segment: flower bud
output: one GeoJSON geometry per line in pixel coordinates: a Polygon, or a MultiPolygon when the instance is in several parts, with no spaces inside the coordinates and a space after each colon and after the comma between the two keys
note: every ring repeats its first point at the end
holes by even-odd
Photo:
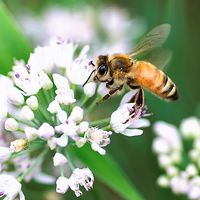
{"type": "Polygon", "coordinates": [[[96,88],[96,83],[92,82],[88,83],[84,86],[84,92],[86,96],[91,97],[95,94],[96,88]]]}
{"type": "Polygon", "coordinates": [[[81,121],[83,118],[83,109],[78,106],[75,106],[72,111],[70,116],[70,120],[71,118],[72,120],[78,122],[76,121],[81,121]]]}
{"type": "Polygon", "coordinates": [[[38,130],[37,134],[42,138],[48,139],[53,136],[54,136],[55,132],[54,133],[54,128],[47,123],[46,122],[42,124],[38,130]]]}
{"type": "Polygon", "coordinates": [[[26,137],[28,140],[28,141],[35,140],[33,139],[37,138],[37,129],[36,129],[32,127],[26,127],[25,129],[25,133],[26,137]]]}
{"type": "Polygon", "coordinates": [[[36,96],[32,96],[30,97],[26,100],[26,104],[33,110],[37,110],[38,106],[38,100],[36,96]]]}
{"type": "Polygon", "coordinates": [[[34,119],[34,114],[32,110],[27,106],[24,106],[22,109],[20,114],[22,119],[30,121],[34,119]]]}
{"type": "Polygon", "coordinates": [[[67,159],[66,158],[63,154],[59,153],[56,153],[53,158],[53,162],[55,167],[58,166],[62,165],[66,163],[67,163],[67,159]]]}
{"type": "Polygon", "coordinates": [[[89,123],[85,121],[81,122],[79,125],[79,129],[81,133],[83,133],[87,131],[89,127],[89,123]]]}
{"type": "Polygon", "coordinates": [[[56,100],[55,100],[51,102],[48,107],[47,110],[52,114],[56,113],[61,110],[61,108],[59,104],[56,100]]]}
{"type": "Polygon", "coordinates": [[[65,194],[67,191],[69,187],[69,182],[68,178],[61,176],[57,179],[56,184],[56,192],[63,194],[65,194]]]}
{"type": "Polygon", "coordinates": [[[160,176],[157,180],[157,184],[161,187],[165,188],[169,186],[170,182],[168,177],[163,175],[164,176],[160,176]]]}
{"type": "Polygon", "coordinates": [[[8,118],[5,122],[5,129],[9,131],[13,131],[13,132],[18,130],[19,126],[18,122],[13,118],[8,118]]]}
{"type": "Polygon", "coordinates": [[[172,177],[178,175],[179,172],[177,168],[173,166],[168,166],[166,170],[168,175],[172,177]]]}
{"type": "Polygon", "coordinates": [[[186,171],[189,176],[194,176],[198,174],[198,172],[196,166],[194,164],[190,164],[186,167],[186,171]]]}
{"type": "Polygon", "coordinates": [[[10,148],[6,147],[0,147],[0,163],[4,162],[8,160],[11,154],[11,152],[10,148]]]}
{"type": "Polygon", "coordinates": [[[42,72],[41,71],[40,76],[42,87],[43,89],[48,90],[52,88],[53,87],[53,83],[52,82],[46,73],[42,72]]]}
{"type": "Polygon", "coordinates": [[[57,116],[58,120],[62,123],[66,123],[67,121],[67,113],[65,111],[61,110],[59,112],[58,110],[57,116]]]}
{"type": "Polygon", "coordinates": [[[25,138],[20,138],[22,139],[18,139],[10,143],[10,150],[13,152],[19,152],[27,148],[28,146],[28,140],[25,138]]]}
{"type": "Polygon", "coordinates": [[[15,105],[20,105],[24,104],[24,97],[20,91],[21,90],[19,90],[15,87],[11,87],[8,92],[8,98],[11,103],[15,105]]]}
{"type": "Polygon", "coordinates": [[[76,139],[76,144],[78,148],[79,148],[83,147],[87,140],[86,138],[81,138],[77,140],[76,139]]]}

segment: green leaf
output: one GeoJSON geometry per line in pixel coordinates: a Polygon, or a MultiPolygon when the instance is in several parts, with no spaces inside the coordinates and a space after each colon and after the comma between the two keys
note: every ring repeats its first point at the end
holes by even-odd
{"type": "Polygon", "coordinates": [[[6,74],[11,68],[13,64],[13,60],[14,58],[19,59],[23,59],[27,60],[28,57],[30,52],[30,47],[28,43],[19,29],[19,25],[17,25],[15,21],[5,6],[1,1],[0,3],[0,73],[6,74]]]}
{"type": "Polygon", "coordinates": [[[107,185],[115,191],[122,197],[127,200],[142,200],[143,198],[138,192],[119,166],[108,153],[104,156],[102,156],[95,152],[91,150],[91,149],[88,145],[84,145],[86,146],[80,149],[76,147],[72,147],[70,148],[70,152],[71,154],[76,156],[77,157],[86,165],[91,169],[95,176],[96,177],[105,184],[107,185]]]}

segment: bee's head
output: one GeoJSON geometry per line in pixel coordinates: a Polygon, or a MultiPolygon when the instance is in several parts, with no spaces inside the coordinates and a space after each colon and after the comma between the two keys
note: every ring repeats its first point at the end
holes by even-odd
{"type": "Polygon", "coordinates": [[[106,82],[110,80],[111,78],[110,74],[110,70],[108,62],[108,56],[101,55],[99,56],[98,56],[95,67],[96,68],[95,72],[94,81],[106,82]]]}

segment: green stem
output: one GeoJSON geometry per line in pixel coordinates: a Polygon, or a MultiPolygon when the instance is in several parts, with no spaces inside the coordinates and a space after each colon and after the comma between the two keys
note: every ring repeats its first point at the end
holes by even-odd
{"type": "Polygon", "coordinates": [[[97,99],[98,101],[99,97],[98,95],[90,105],[87,109],[86,107],[85,113],[87,114],[91,112],[94,108],[96,105],[97,99]]]}
{"type": "Polygon", "coordinates": [[[31,167],[28,168],[23,174],[18,177],[18,181],[20,182],[23,181],[23,180],[27,175],[33,171],[36,166],[41,164],[44,159],[44,158],[48,151],[48,148],[46,148],[34,161],[31,166],[31,167]]]}
{"type": "Polygon", "coordinates": [[[82,99],[81,97],[80,103],[80,107],[81,107],[87,102],[88,98],[89,97],[85,95],[84,94],[82,99]]]}
{"type": "Polygon", "coordinates": [[[110,118],[104,118],[106,119],[102,119],[90,122],[89,124],[92,126],[96,126],[102,124],[109,123],[110,122],[110,118]]]}
{"type": "Polygon", "coordinates": [[[102,128],[104,131],[111,131],[112,129],[111,125],[110,124],[102,128]]]}
{"type": "Polygon", "coordinates": [[[66,148],[65,150],[65,155],[68,161],[69,166],[72,171],[76,168],[73,163],[70,156],[69,155],[68,151],[67,150],[66,148]]]}

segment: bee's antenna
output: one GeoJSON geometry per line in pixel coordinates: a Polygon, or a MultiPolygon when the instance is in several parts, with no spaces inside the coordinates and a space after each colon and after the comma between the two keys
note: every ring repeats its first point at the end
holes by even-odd
{"type": "Polygon", "coordinates": [[[89,76],[85,82],[82,86],[83,87],[84,87],[91,77],[92,75],[96,70],[97,69],[94,69],[89,76]]]}

